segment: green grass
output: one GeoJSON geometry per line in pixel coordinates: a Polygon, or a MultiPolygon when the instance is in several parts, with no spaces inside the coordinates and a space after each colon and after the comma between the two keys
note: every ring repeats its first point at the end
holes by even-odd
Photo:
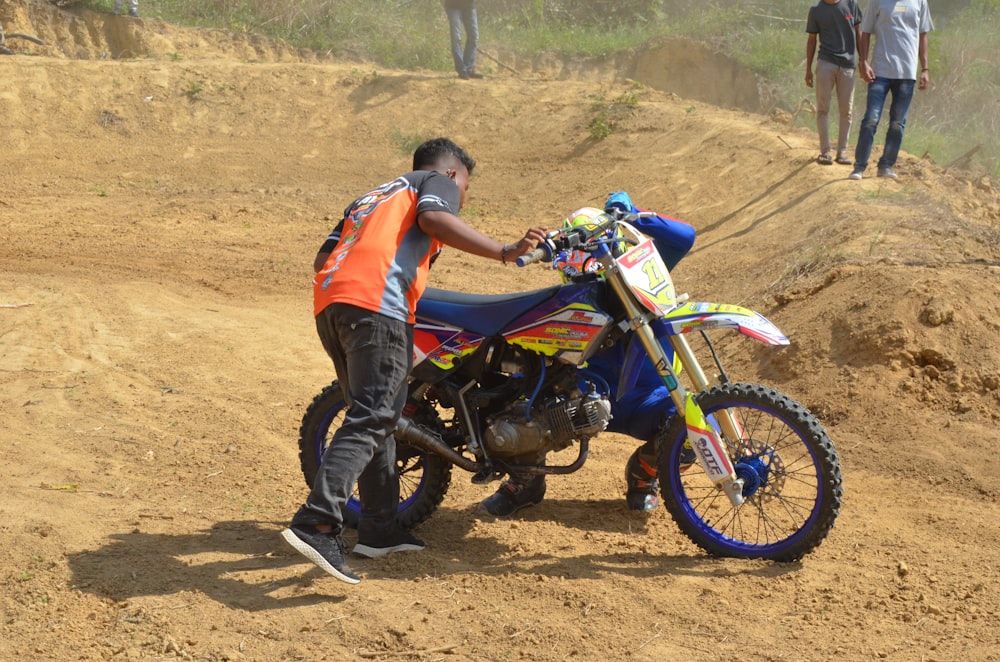
{"type": "Polygon", "coordinates": [[[588,126],[588,132],[593,140],[599,141],[608,137],[617,129],[619,124],[630,112],[639,106],[639,96],[635,88],[624,92],[610,101],[601,95],[596,95],[590,109],[595,113],[588,126]]]}
{"type": "Polygon", "coordinates": [[[393,142],[396,144],[398,153],[401,155],[409,156],[413,154],[417,148],[427,140],[433,137],[415,133],[407,134],[397,127],[393,129],[393,142]]]}
{"type": "Polygon", "coordinates": [[[195,81],[193,80],[188,82],[184,92],[185,96],[187,96],[190,101],[198,101],[202,99],[202,94],[204,91],[204,84],[200,81],[195,81]]]}

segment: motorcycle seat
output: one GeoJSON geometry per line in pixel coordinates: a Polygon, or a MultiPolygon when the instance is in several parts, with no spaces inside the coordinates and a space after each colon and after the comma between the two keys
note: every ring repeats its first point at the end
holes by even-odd
{"type": "Polygon", "coordinates": [[[416,315],[419,320],[428,320],[464,329],[486,336],[497,335],[508,323],[556,295],[563,285],[556,285],[531,291],[508,294],[472,294],[427,287],[417,304],[416,315]]]}

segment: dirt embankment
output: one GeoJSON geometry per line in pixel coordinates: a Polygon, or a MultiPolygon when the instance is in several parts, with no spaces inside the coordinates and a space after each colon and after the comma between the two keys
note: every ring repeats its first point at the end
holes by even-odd
{"type": "MultiPolygon", "coordinates": [[[[997,497],[1000,383],[1000,199],[992,181],[970,180],[904,154],[899,182],[846,180],[846,168],[816,166],[813,133],[615,78],[494,75],[481,82],[431,72],[400,72],[329,61],[253,38],[6,1],[0,8],[5,28],[88,49],[0,57],[3,157],[0,161],[0,449],[6,485],[0,501],[0,659],[198,659],[709,660],[748,655],[761,660],[996,660],[1000,641],[997,497]],[[473,508],[488,492],[457,471],[442,508],[416,532],[429,543],[424,553],[354,564],[366,579],[354,588],[325,577],[283,546],[277,534],[305,495],[296,457],[297,426],[307,403],[333,375],[311,327],[309,286],[311,257],[341,210],[357,193],[407,169],[406,138],[450,134],[480,160],[464,216],[497,238],[514,239],[531,223],[556,224],[570,211],[624,188],[641,204],[691,222],[699,232],[695,249],[675,271],[679,287],[698,299],[739,303],[761,310],[793,340],[781,351],[722,336],[718,347],[733,379],[768,382],[817,412],[839,449],[845,473],[844,509],[829,539],[799,564],[784,565],[708,558],[683,537],[662,509],[644,518],[625,511],[623,465],[636,443],[618,435],[601,436],[581,472],[551,480],[545,502],[512,521],[494,521],[473,508]],[[629,90],[637,104],[611,104],[615,130],[603,141],[590,137],[595,96],[611,101],[629,90]],[[112,48],[134,49],[141,57],[99,59],[112,48]]],[[[434,269],[435,286],[482,292],[518,291],[556,280],[542,268],[519,270],[449,251],[434,269]]]]}

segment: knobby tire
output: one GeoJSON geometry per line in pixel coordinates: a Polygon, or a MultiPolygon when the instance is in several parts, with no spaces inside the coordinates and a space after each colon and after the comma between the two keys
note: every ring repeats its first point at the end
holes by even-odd
{"type": "Polygon", "coordinates": [[[691,465],[691,448],[685,449],[686,431],[685,422],[675,415],[658,438],[660,484],[664,504],[683,533],[704,550],[715,556],[795,562],[814,549],[827,537],[839,513],[842,500],[842,478],[838,454],[821,424],[806,408],[774,389],[754,384],[731,384],[713,387],[695,398],[716,429],[713,413],[730,408],[744,432],[740,440],[727,439],[720,433],[738,475],[747,476],[742,506],[734,507],[727,496],[713,485],[697,463],[691,465]]]}

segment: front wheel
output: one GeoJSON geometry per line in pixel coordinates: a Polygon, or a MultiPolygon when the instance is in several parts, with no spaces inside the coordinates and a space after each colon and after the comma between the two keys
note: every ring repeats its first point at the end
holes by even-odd
{"type": "Polygon", "coordinates": [[[779,561],[796,561],[819,545],[833,526],[842,502],[842,477],[837,452],[819,421],[804,407],[778,391],[755,384],[728,384],[697,394],[695,398],[727,448],[738,478],[743,478],[744,504],[734,508],[729,498],[710,481],[686,444],[687,433],[684,420],[675,415],[657,440],[659,448],[659,473],[663,502],[677,524],[690,539],[711,554],[724,557],[761,558],[779,561]],[[726,438],[715,418],[725,410],[731,412],[741,432],[739,439],[726,438]]]}
{"type": "MultiPolygon", "coordinates": [[[[396,446],[397,465],[400,483],[400,501],[396,518],[400,527],[410,529],[429,518],[441,503],[450,485],[451,464],[443,458],[397,441],[396,446]]],[[[319,469],[325,451],[334,433],[343,422],[348,405],[338,381],[334,381],[315,397],[304,415],[300,429],[299,448],[300,465],[307,485],[312,486],[319,469]]],[[[356,489],[342,511],[345,527],[356,528],[360,517],[361,505],[356,489]]],[[[419,423],[432,427],[441,424],[435,411],[428,405],[421,408],[414,417],[419,423]]]]}

